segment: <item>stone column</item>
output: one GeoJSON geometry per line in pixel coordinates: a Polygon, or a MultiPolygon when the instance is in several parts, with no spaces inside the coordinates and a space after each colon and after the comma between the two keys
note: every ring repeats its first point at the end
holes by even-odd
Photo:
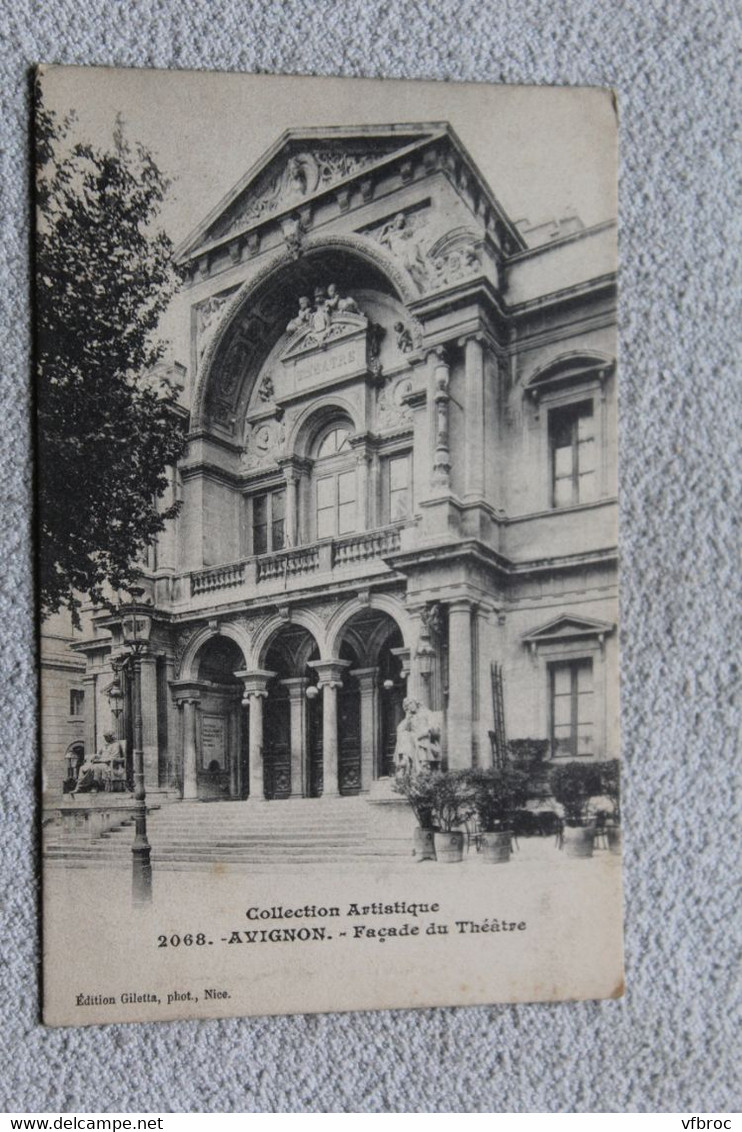
{"type": "Polygon", "coordinates": [[[491,669],[491,663],[502,656],[502,642],[497,640],[492,608],[479,604],[475,613],[478,625],[477,641],[478,651],[479,701],[479,717],[476,726],[479,737],[479,761],[481,766],[487,767],[492,765],[492,751],[489,730],[494,727],[491,669]]]}
{"type": "Polygon", "coordinates": [[[291,469],[286,469],[285,473],[286,481],[285,535],[285,542],[287,547],[295,547],[298,542],[297,519],[297,494],[298,474],[291,469]]]}
{"type": "Polygon", "coordinates": [[[339,751],[337,721],[337,690],[342,684],[343,670],[349,666],[350,662],[336,658],[328,660],[310,661],[309,666],[317,670],[319,678],[318,684],[323,696],[323,796],[338,796],[339,790],[338,757],[339,751]]]}
{"type": "Polygon", "coordinates": [[[357,510],[359,521],[359,529],[363,531],[373,527],[375,522],[370,503],[368,487],[369,483],[369,471],[370,457],[366,451],[358,451],[356,455],[357,471],[357,510]]]}
{"type": "Polygon", "coordinates": [[[474,334],[460,341],[465,350],[465,395],[464,416],[465,428],[464,499],[481,499],[484,494],[484,465],[485,411],[484,388],[485,375],[483,342],[481,335],[474,334]]]}
{"type": "Polygon", "coordinates": [[[141,655],[140,662],[141,682],[142,740],[143,744],[144,774],[145,789],[148,791],[159,788],[159,757],[157,703],[157,658],[150,653],[141,655]]]}
{"type": "Polygon", "coordinates": [[[291,797],[303,797],[307,792],[305,788],[306,724],[306,704],[305,693],[309,682],[306,677],[294,677],[280,681],[288,688],[290,703],[290,738],[291,760],[291,797]]]}
{"type": "Polygon", "coordinates": [[[466,599],[459,599],[448,604],[449,622],[449,691],[447,729],[448,765],[451,770],[464,769],[472,765],[472,669],[471,646],[471,620],[472,602],[466,599]]]}
{"type": "MultiPolygon", "coordinates": [[[[177,786],[179,778],[177,764],[177,743],[179,728],[179,715],[178,708],[172,697],[167,697],[167,734],[166,757],[164,765],[165,780],[164,784],[167,788],[171,789],[177,786]]],[[[175,659],[171,657],[166,657],[166,671],[167,685],[171,686],[175,678],[175,659]]]]}
{"type": "Polygon", "coordinates": [[[430,356],[433,368],[432,376],[433,396],[435,407],[435,444],[432,481],[434,486],[440,489],[448,489],[450,485],[449,418],[449,388],[450,368],[447,350],[442,346],[434,348],[430,356]]]}
{"type": "Polygon", "coordinates": [[[374,451],[371,456],[369,471],[367,475],[368,495],[367,511],[369,526],[374,527],[381,525],[381,466],[378,452],[374,451]]]}
{"type": "Polygon", "coordinates": [[[182,800],[195,800],[198,796],[198,752],[197,729],[197,712],[200,705],[202,691],[204,686],[198,681],[173,681],[170,685],[173,699],[182,712],[183,759],[182,766],[182,800]]]}
{"type": "Polygon", "coordinates": [[[361,753],[361,791],[368,791],[374,778],[377,764],[378,731],[377,724],[378,714],[377,710],[378,692],[377,674],[379,670],[375,667],[350,670],[352,675],[358,680],[360,692],[360,731],[361,753]]]}
{"type": "Polygon", "coordinates": [[[263,701],[268,695],[267,684],[277,674],[267,670],[255,670],[253,671],[239,671],[234,674],[244,682],[243,704],[249,706],[249,754],[248,791],[251,802],[265,800],[263,750],[263,701]]]}
{"type": "Polygon", "coordinates": [[[195,698],[186,698],[181,701],[183,712],[183,783],[182,792],[183,800],[195,800],[198,796],[197,761],[196,712],[200,701],[195,698]]]}
{"type": "Polygon", "coordinates": [[[97,749],[97,675],[93,673],[83,676],[84,694],[84,708],[85,712],[84,723],[84,744],[86,757],[90,757],[97,749]]]}

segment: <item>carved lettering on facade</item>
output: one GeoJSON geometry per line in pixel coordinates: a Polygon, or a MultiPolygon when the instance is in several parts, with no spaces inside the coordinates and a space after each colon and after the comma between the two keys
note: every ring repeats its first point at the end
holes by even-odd
{"type": "Polygon", "coordinates": [[[224,769],[226,765],[226,720],[222,715],[202,714],[201,737],[202,766],[204,770],[224,769]]]}
{"type": "Polygon", "coordinates": [[[352,374],[364,365],[364,352],[362,343],[358,342],[313,356],[294,360],[293,370],[297,385],[307,385],[328,376],[340,377],[352,374]]]}

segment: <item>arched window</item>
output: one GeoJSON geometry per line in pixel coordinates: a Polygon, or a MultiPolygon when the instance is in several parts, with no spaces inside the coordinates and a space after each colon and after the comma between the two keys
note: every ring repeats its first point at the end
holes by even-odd
{"type": "Polygon", "coordinates": [[[313,480],[317,539],[337,537],[352,533],[358,529],[358,512],[356,463],[350,442],[351,426],[344,421],[335,421],[319,435],[316,442],[313,480]]]}
{"type": "Polygon", "coordinates": [[[350,450],[349,435],[349,430],[342,426],[332,427],[323,437],[318,447],[317,458],[320,459],[350,450]]]}

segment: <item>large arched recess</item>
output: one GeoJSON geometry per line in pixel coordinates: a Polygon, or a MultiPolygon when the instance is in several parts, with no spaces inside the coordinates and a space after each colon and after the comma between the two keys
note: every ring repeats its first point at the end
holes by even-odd
{"type": "Polygon", "coordinates": [[[285,250],[275,253],[235,293],[222,311],[218,326],[204,352],[195,382],[191,418],[192,429],[207,428],[212,425],[223,431],[231,431],[230,416],[236,416],[238,402],[245,399],[245,390],[251,388],[265,359],[295,313],[299,294],[313,294],[315,287],[335,282],[342,294],[362,290],[375,290],[390,296],[405,305],[420,296],[411,278],[385,250],[368,238],[355,234],[306,238],[298,258],[285,250]]]}

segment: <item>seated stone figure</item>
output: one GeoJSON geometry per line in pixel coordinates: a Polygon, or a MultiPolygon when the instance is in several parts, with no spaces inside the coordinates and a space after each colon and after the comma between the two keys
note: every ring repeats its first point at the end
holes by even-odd
{"type": "Polygon", "coordinates": [[[125,789],[125,755],[123,741],[117,740],[112,732],[105,732],[104,737],[104,746],[90,758],[86,759],[81,765],[74,794],[92,792],[102,789],[109,790],[125,789]]]}
{"type": "Polygon", "coordinates": [[[405,716],[398,726],[395,753],[395,761],[398,770],[404,773],[414,773],[424,770],[436,769],[440,764],[440,723],[437,717],[439,713],[431,712],[416,700],[408,697],[403,704],[405,716]]]}
{"type": "Polygon", "coordinates": [[[310,300],[308,296],[301,296],[299,300],[299,309],[297,314],[287,325],[287,331],[291,332],[295,332],[308,325],[312,317],[312,310],[310,300]]]}

